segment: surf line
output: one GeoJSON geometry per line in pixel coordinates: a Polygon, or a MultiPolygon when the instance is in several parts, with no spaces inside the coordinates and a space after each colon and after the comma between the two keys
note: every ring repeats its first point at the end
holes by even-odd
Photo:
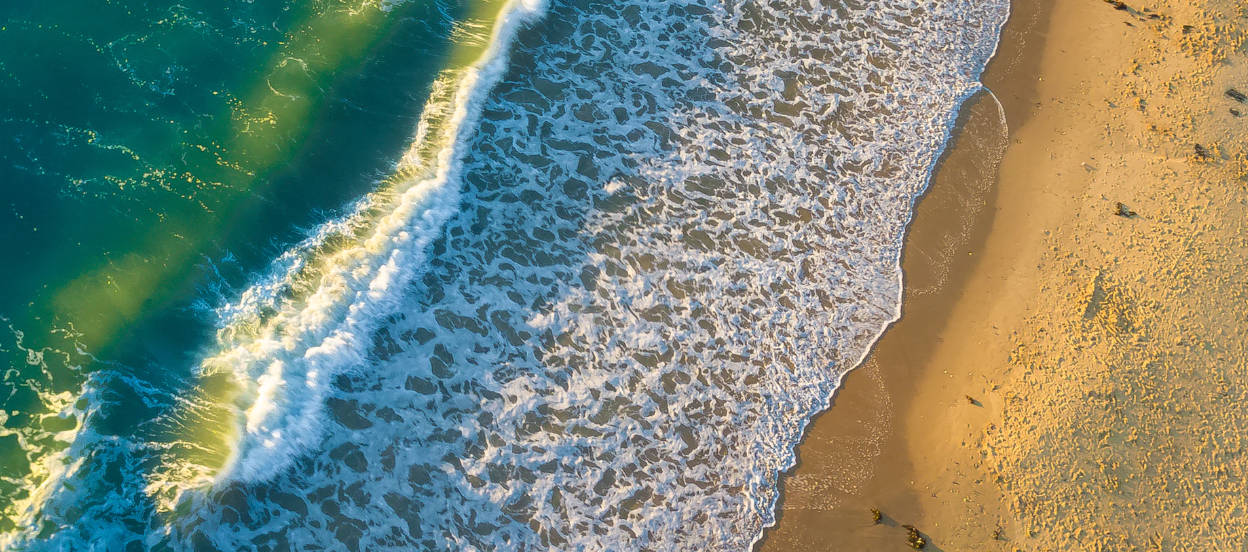
{"type": "Polygon", "coordinates": [[[544,16],[547,0],[487,0],[476,7],[473,19],[482,23],[457,30],[484,36],[462,38],[453,50],[451,64],[437,79],[418,123],[413,141],[388,180],[375,192],[361,199],[347,217],[323,224],[310,238],[277,259],[266,279],[246,290],[236,302],[217,311],[222,318],[214,353],[199,364],[199,385],[175,424],[183,433],[174,440],[181,444],[148,479],[147,494],[171,509],[183,490],[233,481],[258,482],[274,478],[321,439],[326,405],[334,376],[364,364],[372,333],[385,318],[397,312],[407,284],[428,261],[428,249],[450,217],[459,211],[464,156],[487,97],[507,69],[509,48],[520,28],[544,16]]]}

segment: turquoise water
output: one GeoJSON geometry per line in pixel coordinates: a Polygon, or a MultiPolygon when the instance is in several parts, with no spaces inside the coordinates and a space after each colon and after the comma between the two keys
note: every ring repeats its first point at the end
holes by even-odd
{"type": "MultiPolygon", "coordinates": [[[[0,88],[0,189],[6,209],[0,255],[6,291],[0,298],[0,312],[11,328],[3,343],[10,369],[3,382],[5,426],[11,430],[0,470],[10,481],[35,476],[30,464],[61,445],[40,430],[75,428],[90,411],[94,430],[105,435],[134,435],[153,431],[146,426],[172,406],[169,399],[185,387],[214,322],[204,311],[314,226],[373,188],[405,148],[435,76],[449,62],[452,27],[472,6],[451,2],[410,2],[384,10],[375,2],[211,2],[171,4],[92,2],[6,4],[0,11],[0,63],[6,84],[0,88]],[[97,405],[73,405],[91,374],[100,374],[97,405]]],[[[24,499],[25,484],[0,485],[0,507],[24,499]]],[[[11,531],[19,514],[8,507],[0,526],[11,531]]]]}
{"type": "Polygon", "coordinates": [[[1006,13],[1006,1],[878,6],[852,1],[794,6],[705,2],[331,0],[160,3],[112,0],[0,6],[0,260],[0,346],[8,367],[0,381],[0,546],[17,550],[193,550],[620,549],[745,548],[773,521],[777,479],[809,419],[898,311],[900,238],[962,99],[974,92],[1006,13]]]}

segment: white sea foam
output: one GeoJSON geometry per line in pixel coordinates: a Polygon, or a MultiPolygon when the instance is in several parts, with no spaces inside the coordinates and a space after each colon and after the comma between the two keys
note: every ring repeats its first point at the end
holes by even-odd
{"type": "MultiPolygon", "coordinates": [[[[873,3],[849,0],[831,6],[648,0],[555,3],[541,26],[517,36],[508,72],[500,49],[471,80],[442,81],[430,110],[403,167],[420,164],[439,127],[455,129],[449,148],[435,147],[437,173],[393,193],[380,193],[282,259],[266,281],[223,310],[222,353],[205,364],[205,374],[230,373],[246,383],[235,456],[213,492],[147,541],[186,546],[203,538],[223,549],[284,549],[310,545],[353,550],[746,549],[773,520],[779,473],[789,466],[804,427],[898,311],[901,293],[899,258],[902,235],[961,102],[974,91],[1008,10],[1005,0],[873,3]]],[[[492,48],[508,43],[523,17],[503,17],[492,48]]],[[[516,14],[539,14],[541,4],[516,5],[516,14]]]]}
{"type": "MultiPolygon", "coordinates": [[[[73,445],[81,439],[84,432],[82,421],[87,417],[84,398],[63,390],[57,390],[47,382],[54,381],[52,371],[76,370],[78,365],[96,361],[75,341],[76,335],[61,328],[52,332],[63,337],[65,350],[59,350],[51,347],[31,348],[26,345],[23,332],[15,328],[9,319],[0,316],[7,332],[1,331],[0,351],[24,355],[26,367],[37,367],[43,378],[22,381],[36,395],[43,412],[40,423],[29,423],[0,428],[0,438],[14,438],[4,444],[25,453],[24,475],[16,477],[11,473],[13,466],[6,466],[6,473],[0,476],[0,481],[23,491],[15,494],[17,499],[4,504],[3,516],[21,529],[33,528],[40,515],[43,502],[60,489],[67,474],[74,472],[81,463],[73,445]],[[49,420],[57,420],[55,424],[44,424],[49,420]]],[[[23,532],[7,531],[0,534],[0,549],[12,549],[21,539],[23,532]]],[[[15,410],[11,412],[0,411],[0,423],[9,421],[9,416],[23,414],[15,410]]],[[[17,370],[11,367],[5,379],[14,382],[17,370]]],[[[8,460],[12,461],[16,451],[7,449],[8,460]]]]}
{"type": "Polygon", "coordinates": [[[344,228],[367,227],[365,236],[353,236],[355,242],[322,253],[311,293],[285,299],[305,262],[301,254],[288,255],[277,277],[244,293],[240,303],[252,308],[227,307],[227,325],[222,331],[222,350],[204,362],[203,373],[230,372],[245,386],[239,405],[245,410],[234,451],[217,480],[265,481],[288,467],[292,459],[317,445],[321,436],[324,405],[331,379],[342,371],[362,366],[371,331],[397,308],[405,285],[426,261],[426,249],[458,206],[461,174],[467,139],[472,135],[483,99],[507,68],[507,47],[520,26],[540,15],[544,4],[538,0],[515,0],[504,6],[493,27],[488,45],[477,64],[444,75],[439,85],[453,90],[448,103],[439,105],[436,96],[426,109],[416,140],[397,168],[400,179],[386,192],[398,195],[397,199],[368,198],[357,207],[354,218],[368,218],[377,206],[388,209],[379,220],[347,220],[327,224],[299,252],[320,248],[327,236],[344,234],[344,228]],[[256,329],[247,323],[262,309],[274,310],[256,329]],[[431,146],[439,148],[432,161],[421,154],[431,146]],[[431,131],[432,119],[441,116],[448,118],[431,131]]]}
{"type": "Polygon", "coordinates": [[[319,542],[331,533],[347,549],[745,549],[773,522],[779,474],[793,462],[793,449],[806,425],[898,311],[902,287],[898,262],[902,235],[961,102],[974,91],[1007,12],[1006,2],[965,1],[942,4],[845,2],[826,7],[689,1],[557,4],[545,25],[519,40],[517,63],[487,103],[464,168],[467,193],[412,289],[390,319],[369,329],[368,367],[325,389],[333,427],[296,471],[279,474],[267,488],[285,493],[283,500],[248,495],[266,523],[238,523],[221,503],[196,516],[199,531],[229,545],[319,542]],[[267,523],[288,527],[279,540],[263,531],[267,523]]]}

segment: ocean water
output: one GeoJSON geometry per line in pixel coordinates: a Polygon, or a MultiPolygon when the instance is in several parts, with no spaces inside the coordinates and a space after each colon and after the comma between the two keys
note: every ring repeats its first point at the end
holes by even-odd
{"type": "Polygon", "coordinates": [[[331,0],[153,3],[109,0],[0,6],[0,192],[4,197],[0,308],[7,369],[0,384],[0,545],[13,550],[599,550],[746,549],[774,519],[777,483],[806,424],[898,312],[902,285],[898,261],[905,228],[963,100],[974,92],[1008,12],[1008,2],[778,2],[515,0],[331,0]]]}

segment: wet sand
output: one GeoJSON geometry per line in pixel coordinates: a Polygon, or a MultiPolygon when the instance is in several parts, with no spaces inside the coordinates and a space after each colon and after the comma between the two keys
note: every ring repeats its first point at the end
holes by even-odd
{"type": "Polygon", "coordinates": [[[902,317],[882,338],[866,363],[847,377],[830,410],[817,418],[799,449],[799,464],[785,480],[779,523],[760,544],[760,550],[905,550],[909,523],[924,535],[928,550],[1097,550],[1244,549],[1248,460],[1248,417],[1235,406],[1248,396],[1248,301],[1247,157],[1241,136],[1248,125],[1248,108],[1224,93],[1237,83],[1248,93],[1248,66],[1242,42],[1248,11],[1228,0],[1128,2],[1125,9],[1094,0],[1016,0],[998,52],[983,78],[1003,108],[1009,137],[994,97],[981,93],[964,108],[956,137],[917,209],[903,256],[906,288],[902,317]],[[882,524],[873,523],[870,508],[882,511],[882,524]]]}

